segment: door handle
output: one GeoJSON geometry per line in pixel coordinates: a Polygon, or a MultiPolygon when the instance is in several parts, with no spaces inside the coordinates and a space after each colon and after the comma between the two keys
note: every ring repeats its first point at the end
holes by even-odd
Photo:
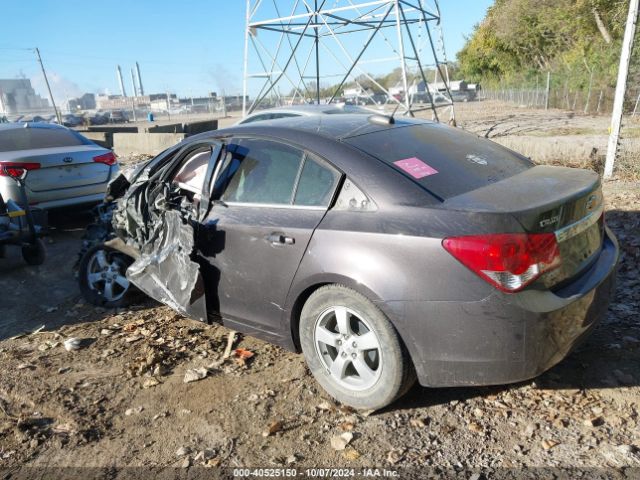
{"type": "Polygon", "coordinates": [[[287,236],[281,232],[273,232],[266,238],[269,242],[275,245],[279,244],[286,245],[291,245],[295,244],[295,238],[287,236]]]}

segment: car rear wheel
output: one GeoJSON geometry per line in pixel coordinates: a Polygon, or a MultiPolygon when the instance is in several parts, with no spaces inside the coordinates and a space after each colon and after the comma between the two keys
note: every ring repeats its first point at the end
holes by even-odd
{"type": "Polygon", "coordinates": [[[80,261],[78,269],[78,276],[81,293],[88,302],[94,305],[109,308],[124,307],[132,303],[135,299],[137,291],[126,277],[126,270],[134,260],[122,253],[101,244],[88,249],[80,261]]]}
{"type": "Polygon", "coordinates": [[[379,409],[388,405],[408,391],[415,381],[415,373],[408,354],[392,324],[376,306],[358,292],[341,285],[329,285],[320,288],[311,295],[302,309],[300,321],[300,338],[302,349],[312,374],[327,392],[342,403],[361,409],[379,409]]]}

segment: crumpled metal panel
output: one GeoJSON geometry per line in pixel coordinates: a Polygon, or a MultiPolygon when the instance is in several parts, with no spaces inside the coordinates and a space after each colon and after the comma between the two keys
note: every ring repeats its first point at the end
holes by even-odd
{"type": "Polygon", "coordinates": [[[196,210],[193,204],[177,192],[169,182],[159,180],[166,169],[171,168],[170,164],[150,174],[149,169],[142,171],[135,181],[118,201],[113,213],[112,224],[118,237],[125,243],[130,254],[132,249],[136,253],[134,262],[127,271],[127,278],[141,290],[151,297],[169,306],[184,315],[197,320],[206,321],[207,317],[204,285],[198,264],[190,259],[194,248],[194,229],[191,223],[195,216],[196,210]]]}
{"type": "Polygon", "coordinates": [[[157,223],[157,229],[153,239],[143,247],[140,256],[127,270],[127,277],[141,290],[151,297],[169,306],[182,314],[201,321],[206,321],[206,309],[203,284],[198,264],[190,259],[194,244],[194,232],[191,225],[183,223],[180,212],[173,210],[167,210],[160,215],[162,221],[157,223]]]}

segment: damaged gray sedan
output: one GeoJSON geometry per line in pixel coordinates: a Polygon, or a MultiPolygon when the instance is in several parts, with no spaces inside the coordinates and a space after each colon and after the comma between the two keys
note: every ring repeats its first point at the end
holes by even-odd
{"type": "Polygon", "coordinates": [[[80,287],[88,301],[108,307],[123,306],[141,291],[193,319],[221,324],[303,353],[311,371],[320,384],[338,400],[358,408],[383,408],[407,391],[416,380],[428,387],[511,383],[535,377],[559,362],[591,331],[606,310],[612,294],[619,246],[604,222],[603,200],[598,175],[584,170],[534,165],[518,154],[457,129],[430,122],[373,115],[342,115],[273,120],[193,136],[111,183],[107,202],[98,209],[98,221],[88,229],[79,265],[80,287]]]}

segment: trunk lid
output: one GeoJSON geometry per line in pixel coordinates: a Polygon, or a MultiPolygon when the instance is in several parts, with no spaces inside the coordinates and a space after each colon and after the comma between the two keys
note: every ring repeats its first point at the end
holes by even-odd
{"type": "Polygon", "coordinates": [[[527,233],[555,233],[560,251],[561,267],[542,275],[541,280],[546,287],[558,286],[574,277],[590,265],[601,249],[604,236],[603,207],[603,200],[599,176],[591,171],[561,167],[545,166],[537,166],[511,177],[447,200],[442,204],[447,208],[465,211],[503,213],[513,215],[527,233]]]}
{"type": "Polygon", "coordinates": [[[27,188],[33,192],[41,192],[103,183],[108,180],[110,173],[110,166],[92,161],[94,157],[107,153],[109,151],[95,145],[78,145],[43,149],[23,150],[0,153],[0,161],[13,162],[34,162],[40,164],[40,168],[30,171],[26,181],[27,188]]]}

